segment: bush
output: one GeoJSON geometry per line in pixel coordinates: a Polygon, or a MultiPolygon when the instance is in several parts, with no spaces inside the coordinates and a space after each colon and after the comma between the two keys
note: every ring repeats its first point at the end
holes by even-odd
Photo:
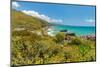
{"type": "Polygon", "coordinates": [[[61,43],[64,42],[65,37],[65,33],[61,33],[63,32],[56,34],[55,38],[56,36],[56,41],[57,43],[61,43]]]}
{"type": "Polygon", "coordinates": [[[81,45],[82,43],[81,39],[77,38],[74,38],[71,42],[70,44],[77,45],[81,45]]]}

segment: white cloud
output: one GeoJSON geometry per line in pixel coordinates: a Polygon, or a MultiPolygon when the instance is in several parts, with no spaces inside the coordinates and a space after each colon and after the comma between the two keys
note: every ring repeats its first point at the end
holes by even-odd
{"type": "Polygon", "coordinates": [[[85,20],[86,22],[95,23],[95,20],[93,19],[89,19],[85,20]]]}
{"type": "Polygon", "coordinates": [[[54,23],[59,22],[61,23],[63,21],[60,19],[53,19],[43,14],[39,14],[39,13],[33,10],[32,11],[28,10],[23,10],[22,12],[28,15],[36,17],[44,20],[48,22],[56,22],[54,23]]]}
{"type": "Polygon", "coordinates": [[[17,8],[21,6],[16,2],[12,2],[12,6],[13,8],[17,8]]]}

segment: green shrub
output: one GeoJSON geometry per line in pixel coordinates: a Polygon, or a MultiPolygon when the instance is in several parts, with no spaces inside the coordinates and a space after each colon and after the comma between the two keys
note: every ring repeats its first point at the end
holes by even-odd
{"type": "Polygon", "coordinates": [[[81,45],[79,46],[80,52],[83,56],[90,50],[90,47],[87,45],[81,45]]]}
{"type": "Polygon", "coordinates": [[[74,38],[71,42],[70,44],[77,45],[81,45],[82,43],[81,39],[77,38],[74,38]]]}
{"type": "Polygon", "coordinates": [[[59,43],[63,43],[65,38],[65,33],[59,32],[61,33],[56,34],[55,38],[56,36],[56,42],[59,43]]]}

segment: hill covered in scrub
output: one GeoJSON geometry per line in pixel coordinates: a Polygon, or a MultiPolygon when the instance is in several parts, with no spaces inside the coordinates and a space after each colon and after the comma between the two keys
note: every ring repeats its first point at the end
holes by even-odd
{"type": "Polygon", "coordinates": [[[31,16],[27,15],[20,11],[18,11],[13,9],[12,12],[12,28],[23,28],[33,30],[37,30],[47,26],[48,24],[49,23],[41,19],[31,16]]]}
{"type": "Polygon", "coordinates": [[[46,27],[50,24],[49,23],[45,21],[38,18],[27,15],[19,11],[13,10],[12,11],[12,38],[11,36],[12,43],[11,48],[12,50],[11,55],[12,53],[12,58],[11,62],[13,66],[18,65],[37,64],[42,64],[57,63],[74,62],[90,61],[94,61],[96,60],[95,51],[95,40],[81,38],[76,36],[70,36],[62,32],[57,33],[55,36],[51,36],[47,34],[46,35],[47,31],[45,28],[46,27]],[[42,32],[42,36],[41,34],[42,32]],[[66,36],[66,40],[65,38],[66,36]]]}

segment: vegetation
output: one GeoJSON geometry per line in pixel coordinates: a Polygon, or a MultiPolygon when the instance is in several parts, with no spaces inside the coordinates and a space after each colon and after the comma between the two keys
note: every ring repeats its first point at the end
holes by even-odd
{"type": "Polygon", "coordinates": [[[12,28],[24,28],[28,30],[39,30],[44,27],[48,25],[48,22],[44,21],[44,20],[36,18],[36,17],[29,16],[19,11],[17,11],[13,9],[12,12],[12,28]]]}
{"type": "Polygon", "coordinates": [[[49,23],[43,20],[33,17],[26,15],[23,13],[19,11],[13,10],[12,11],[12,43],[11,47],[12,51],[12,65],[18,65],[16,66],[20,65],[35,64],[40,64],[57,63],[74,62],[90,61],[94,61],[96,60],[95,55],[95,41],[94,41],[83,39],[79,37],[75,36],[70,43],[65,40],[65,34],[63,33],[59,33],[55,35],[57,36],[51,36],[47,34],[42,34],[46,32],[47,31],[43,31],[44,28],[49,25],[49,23]]]}

